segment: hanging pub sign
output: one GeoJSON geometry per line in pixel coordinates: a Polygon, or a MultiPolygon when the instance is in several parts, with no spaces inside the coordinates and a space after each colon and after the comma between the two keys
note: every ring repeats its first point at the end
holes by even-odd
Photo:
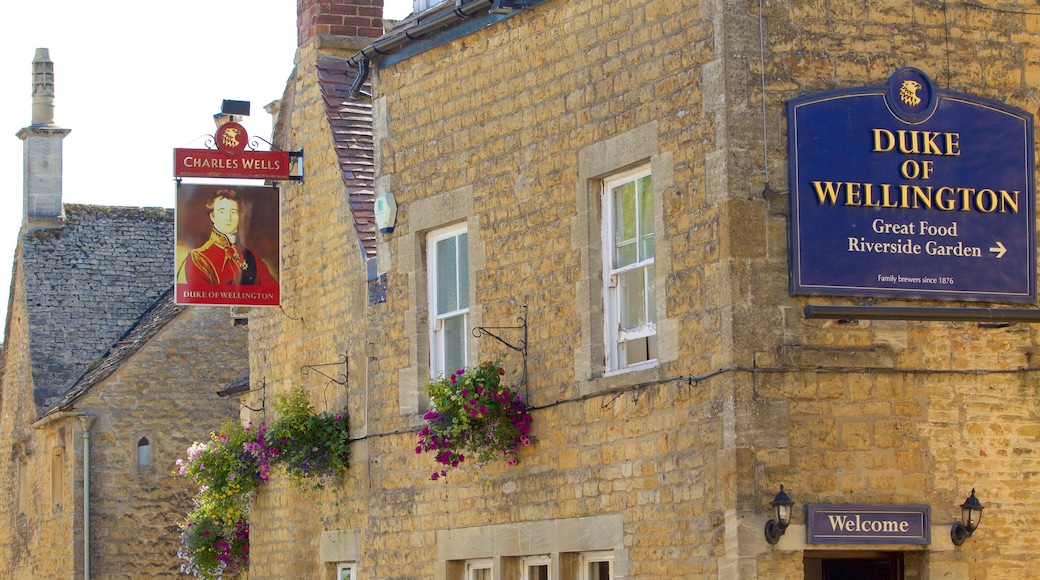
{"type": "Polygon", "coordinates": [[[935,87],[925,73],[912,67],[897,70],[886,85],[845,89],[803,96],[788,102],[788,125],[791,220],[791,290],[792,294],[877,296],[953,300],[1035,302],[1037,298],[1033,118],[1031,113],[998,102],[935,87]]]}
{"type": "Polygon", "coordinates": [[[176,304],[252,306],[278,306],[280,299],[280,236],[279,191],[277,187],[197,184],[178,184],[175,209],[176,271],[176,304]]]}
{"type": "Polygon", "coordinates": [[[285,151],[266,151],[247,149],[249,138],[244,127],[236,122],[226,122],[218,128],[214,138],[217,149],[190,149],[178,148],[174,149],[174,177],[252,178],[278,180],[292,179],[290,167],[290,153],[285,151]]]}

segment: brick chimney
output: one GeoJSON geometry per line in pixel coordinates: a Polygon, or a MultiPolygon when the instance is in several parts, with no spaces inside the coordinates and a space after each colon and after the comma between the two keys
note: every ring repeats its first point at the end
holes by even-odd
{"type": "Polygon", "coordinates": [[[328,36],[351,37],[362,39],[375,39],[383,35],[383,0],[297,0],[298,12],[298,47],[318,36],[328,36]]]}
{"type": "Polygon", "coordinates": [[[62,140],[71,131],[54,125],[54,72],[47,48],[37,48],[32,65],[33,87],[32,124],[15,134],[23,141],[23,225],[27,230],[61,226],[64,220],[62,197],[62,140]]]}

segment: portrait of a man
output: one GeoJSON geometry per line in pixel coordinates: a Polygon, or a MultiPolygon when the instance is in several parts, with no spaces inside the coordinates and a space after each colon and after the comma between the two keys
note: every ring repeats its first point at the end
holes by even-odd
{"type": "Polygon", "coordinates": [[[178,189],[177,212],[177,270],[178,302],[187,304],[277,305],[278,293],[278,189],[268,187],[180,185],[178,189]]]}

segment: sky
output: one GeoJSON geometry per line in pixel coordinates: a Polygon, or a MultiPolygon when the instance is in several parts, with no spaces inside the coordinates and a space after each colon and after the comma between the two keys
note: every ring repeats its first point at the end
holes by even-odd
{"type": "MultiPolygon", "coordinates": [[[[12,263],[23,212],[23,142],[14,135],[31,124],[32,61],[37,48],[48,48],[55,67],[55,124],[72,131],[63,141],[63,199],[64,203],[148,207],[173,207],[175,189],[172,171],[173,148],[202,147],[205,137],[214,133],[213,117],[224,99],[251,101],[251,113],[242,123],[250,135],[270,139],[272,123],[263,106],[280,97],[292,69],[296,45],[296,3],[290,0],[181,0],[165,3],[124,0],[52,0],[48,2],[9,2],[0,23],[0,200],[0,313],[6,317],[12,263]]],[[[399,19],[411,13],[411,0],[385,0],[384,18],[399,19]]]]}

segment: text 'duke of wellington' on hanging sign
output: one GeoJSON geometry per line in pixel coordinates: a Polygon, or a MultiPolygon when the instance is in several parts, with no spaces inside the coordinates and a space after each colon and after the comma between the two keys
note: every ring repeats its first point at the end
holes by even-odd
{"type": "Polygon", "coordinates": [[[803,96],[788,102],[791,223],[791,290],[793,294],[880,296],[926,299],[1021,302],[1036,302],[1036,244],[1033,115],[998,102],[935,87],[925,73],[912,67],[896,70],[886,85],[839,90],[803,96]]]}
{"type": "Polygon", "coordinates": [[[263,151],[247,149],[248,135],[240,123],[228,122],[219,127],[214,137],[218,149],[194,149],[178,148],[174,149],[174,177],[250,178],[281,180],[290,179],[290,154],[285,151],[263,151]]]}

